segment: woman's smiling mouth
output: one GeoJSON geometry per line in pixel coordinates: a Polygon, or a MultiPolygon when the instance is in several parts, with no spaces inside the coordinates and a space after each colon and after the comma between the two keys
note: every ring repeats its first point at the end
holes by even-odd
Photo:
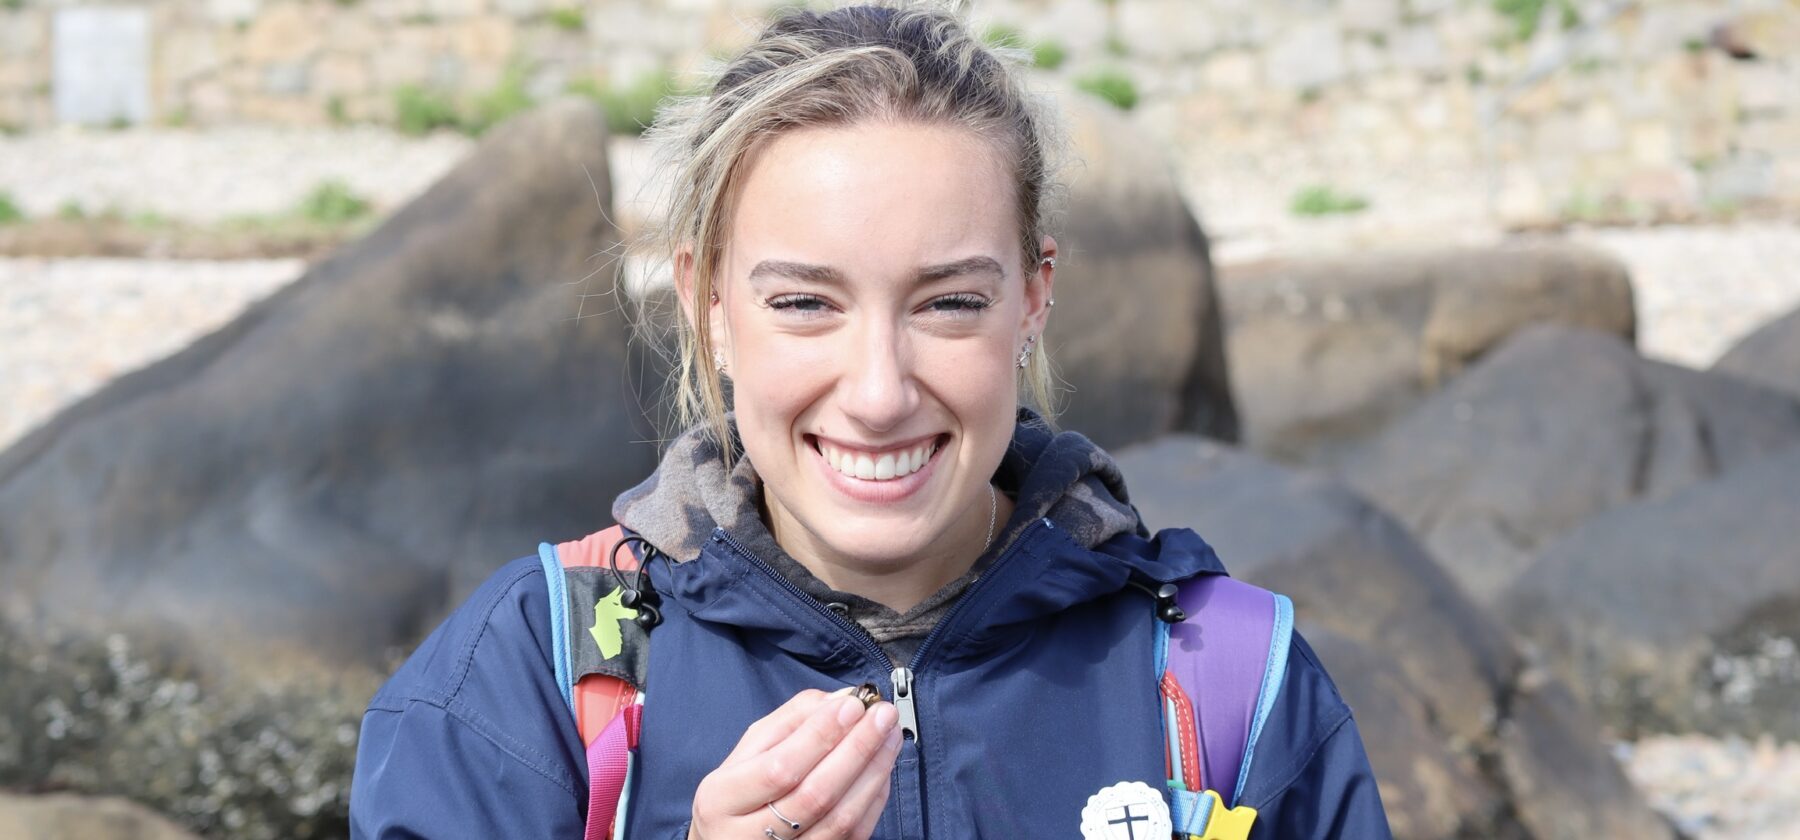
{"type": "Polygon", "coordinates": [[[939,459],[937,455],[949,441],[951,435],[944,433],[902,444],[878,449],[857,447],[811,435],[806,435],[806,440],[832,485],[853,499],[865,502],[892,502],[910,495],[925,483],[939,459]]]}

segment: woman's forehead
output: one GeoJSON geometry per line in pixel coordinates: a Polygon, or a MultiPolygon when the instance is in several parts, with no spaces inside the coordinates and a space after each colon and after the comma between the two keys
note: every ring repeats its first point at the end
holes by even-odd
{"type": "Polygon", "coordinates": [[[988,141],[965,129],[909,123],[865,123],[789,131],[766,144],[752,160],[734,211],[730,249],[745,268],[766,260],[839,267],[862,256],[891,266],[899,259],[909,271],[981,256],[1001,262],[1014,256],[1018,221],[1008,169],[988,141]]]}

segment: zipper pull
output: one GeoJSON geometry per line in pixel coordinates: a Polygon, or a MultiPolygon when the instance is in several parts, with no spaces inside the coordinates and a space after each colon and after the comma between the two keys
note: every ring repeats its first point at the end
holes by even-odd
{"type": "Polygon", "coordinates": [[[913,675],[909,668],[900,667],[893,670],[891,677],[894,689],[894,701],[898,714],[898,724],[901,729],[903,738],[913,741],[917,746],[919,739],[912,681],[913,675]]]}

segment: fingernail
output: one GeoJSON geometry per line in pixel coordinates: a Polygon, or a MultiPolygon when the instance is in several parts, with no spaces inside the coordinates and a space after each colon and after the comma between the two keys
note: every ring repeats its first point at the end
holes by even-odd
{"type": "Polygon", "coordinates": [[[863,707],[860,701],[846,697],[837,701],[839,708],[837,715],[837,719],[840,724],[847,726],[855,722],[863,712],[863,707]]]}
{"type": "Polygon", "coordinates": [[[879,731],[887,731],[894,728],[897,721],[897,710],[892,704],[882,703],[875,708],[875,724],[879,731]]]}

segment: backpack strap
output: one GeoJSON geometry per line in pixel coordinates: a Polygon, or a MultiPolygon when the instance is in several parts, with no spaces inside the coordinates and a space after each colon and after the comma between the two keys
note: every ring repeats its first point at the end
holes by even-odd
{"type": "Polygon", "coordinates": [[[573,714],[585,751],[590,785],[585,840],[607,840],[625,817],[632,766],[641,725],[643,673],[647,670],[648,634],[628,619],[634,614],[619,603],[620,588],[609,564],[616,562],[619,573],[637,570],[639,557],[619,544],[627,535],[616,525],[576,541],[538,546],[549,590],[553,648],[552,657],[558,683],[573,714]],[[593,625],[583,627],[587,615],[592,615],[593,625]]]}
{"type": "Polygon", "coordinates": [[[1247,836],[1256,811],[1238,802],[1251,768],[1255,746],[1283,682],[1293,626],[1291,601],[1285,597],[1216,573],[1183,581],[1176,599],[1187,618],[1176,625],[1158,620],[1157,647],[1165,729],[1168,783],[1172,798],[1172,818],[1179,836],[1211,840],[1239,840],[1247,836]]]}

